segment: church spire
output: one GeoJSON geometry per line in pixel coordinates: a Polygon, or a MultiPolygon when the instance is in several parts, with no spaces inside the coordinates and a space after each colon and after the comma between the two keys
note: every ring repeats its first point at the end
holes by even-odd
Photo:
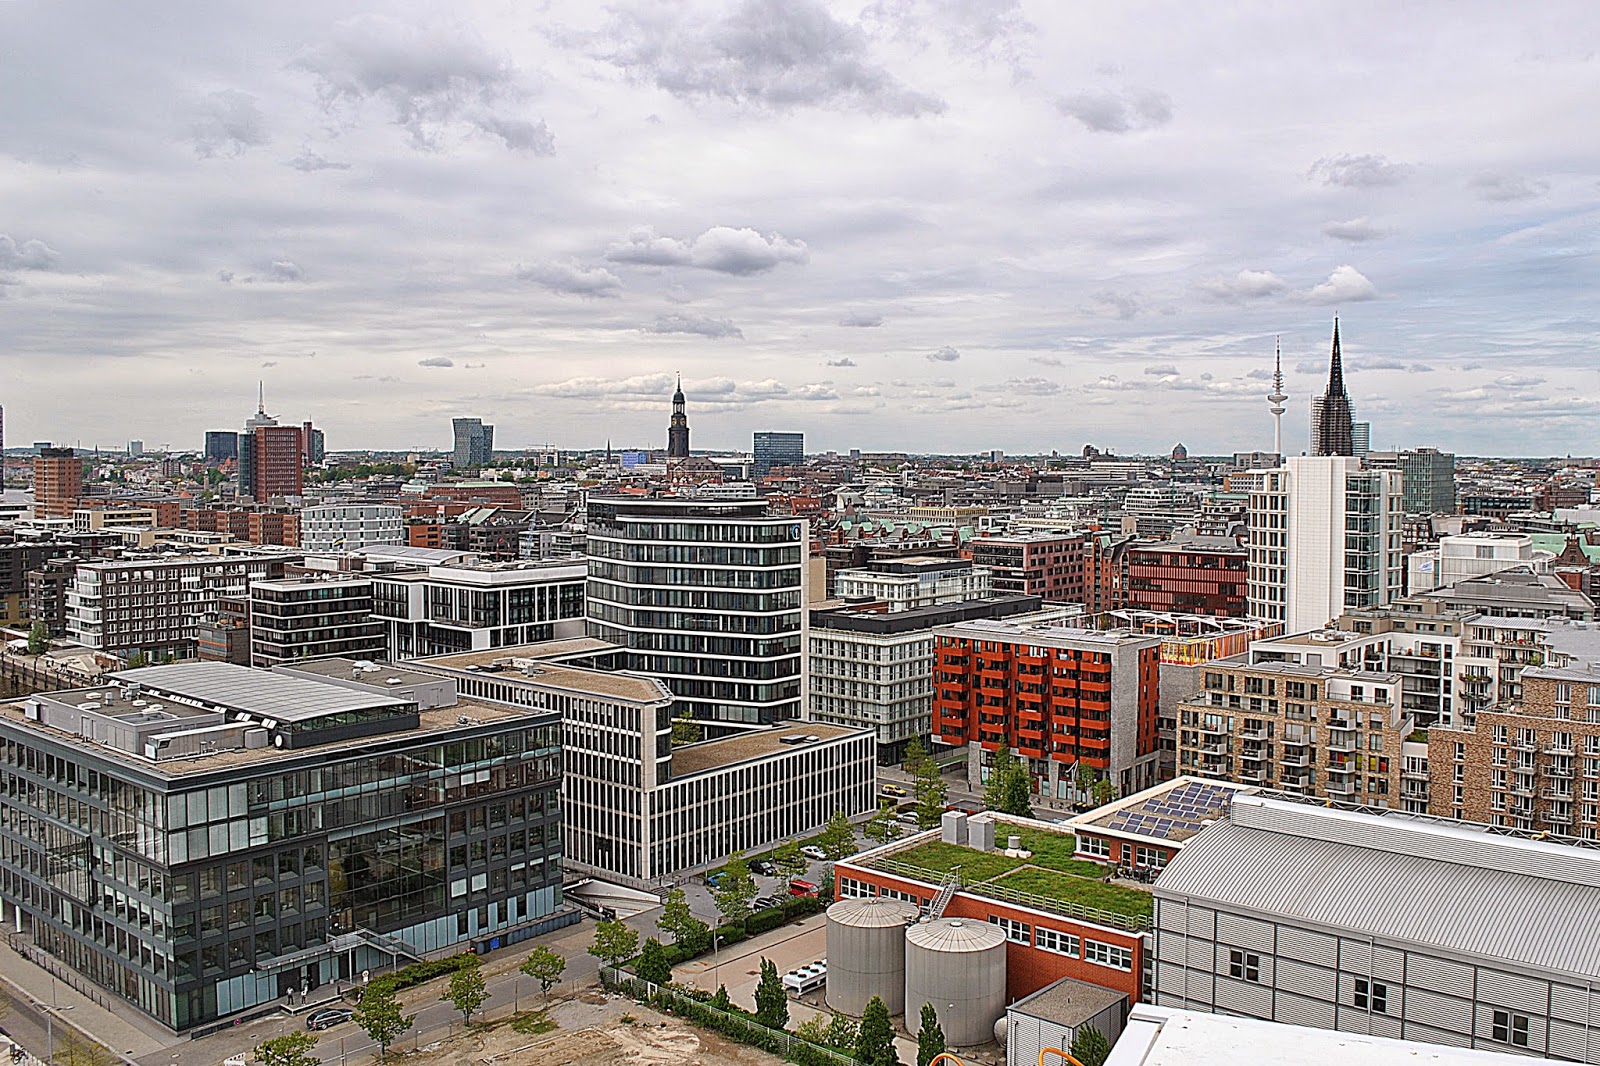
{"type": "Polygon", "coordinates": [[[1338,319],[1335,315],[1332,349],[1328,383],[1324,394],[1315,406],[1312,446],[1313,455],[1355,455],[1353,420],[1349,397],[1344,384],[1338,319]]]}
{"type": "Polygon", "coordinates": [[[685,459],[689,457],[689,428],[686,415],[686,401],[682,390],[680,373],[677,377],[676,389],[672,398],[672,413],[669,425],[669,435],[667,451],[667,459],[685,459]]]}

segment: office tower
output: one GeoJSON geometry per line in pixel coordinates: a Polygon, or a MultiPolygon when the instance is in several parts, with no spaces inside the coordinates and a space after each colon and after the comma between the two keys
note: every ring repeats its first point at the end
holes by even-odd
{"type": "Polygon", "coordinates": [[[76,499],[82,494],[83,462],[72,448],[43,447],[34,459],[34,516],[40,518],[71,518],[76,499]]]}
{"type": "Polygon", "coordinates": [[[801,716],[802,648],[806,618],[806,553],[809,540],[804,520],[767,516],[764,500],[595,497],[588,501],[586,610],[590,635],[627,647],[627,668],[660,677],[677,697],[679,714],[708,720],[755,725],[801,716]]]}
{"type": "Polygon", "coordinates": [[[238,434],[232,431],[207,431],[205,435],[204,458],[206,462],[220,462],[238,457],[238,434]]]}
{"type": "Polygon", "coordinates": [[[1363,421],[1353,421],[1352,426],[1352,455],[1363,457],[1370,453],[1371,426],[1369,422],[1363,421]]]}
{"type": "Polygon", "coordinates": [[[1284,621],[1290,633],[1320,628],[1347,610],[1384,605],[1402,593],[1404,568],[1401,554],[1402,498],[1398,471],[1366,469],[1356,456],[1288,457],[1280,469],[1250,471],[1234,483],[1248,486],[1250,546],[1248,600],[1250,617],[1284,621]]]}
{"type": "Polygon", "coordinates": [[[685,399],[681,386],[681,374],[672,398],[672,414],[670,418],[667,454],[667,459],[684,459],[689,457],[689,427],[687,421],[685,407],[685,399]]]}
{"type": "Polygon", "coordinates": [[[1313,429],[1310,453],[1314,456],[1348,456],[1354,454],[1354,446],[1351,404],[1344,385],[1338,321],[1335,317],[1329,378],[1324,395],[1313,404],[1313,429]]]}
{"type": "Polygon", "coordinates": [[[302,460],[303,466],[310,467],[320,464],[325,459],[325,437],[323,431],[315,428],[309,420],[302,424],[302,447],[303,451],[302,460]]]}
{"type": "Polygon", "coordinates": [[[3,799],[7,823],[40,826],[36,849],[19,844],[0,849],[0,891],[9,924],[40,951],[173,1031],[185,1032],[229,1016],[248,1017],[283,1004],[289,992],[324,998],[337,980],[358,988],[364,973],[434,955],[501,947],[577,920],[562,904],[560,712],[461,696],[455,679],[338,659],[268,672],[214,661],[116,672],[93,689],[35,695],[0,714],[0,763],[12,781],[42,779],[3,799]]]}
{"type": "Polygon", "coordinates": [[[452,422],[454,438],[452,461],[454,467],[459,470],[480,468],[490,461],[493,451],[493,440],[494,426],[484,423],[478,418],[454,418],[452,422]]]}
{"type": "Polygon", "coordinates": [[[144,450],[144,442],[141,440],[129,440],[127,447],[127,457],[134,458],[142,457],[144,450]]]}
{"type": "Polygon", "coordinates": [[[1274,454],[1282,457],[1282,416],[1285,411],[1284,404],[1288,397],[1284,390],[1284,384],[1281,366],[1281,341],[1275,345],[1275,363],[1272,381],[1273,385],[1272,391],[1266,397],[1271,405],[1269,409],[1273,416],[1274,424],[1274,454]]]}
{"type": "Polygon", "coordinates": [[[796,466],[804,464],[804,433],[760,431],[754,434],[752,471],[756,476],[766,475],[773,467],[796,466]]]}
{"type": "Polygon", "coordinates": [[[1397,451],[1369,453],[1365,461],[1369,467],[1400,470],[1403,476],[1402,486],[1404,505],[1408,514],[1421,515],[1452,514],[1456,511],[1456,493],[1454,475],[1455,455],[1431,447],[1397,451]]]}
{"type": "Polygon", "coordinates": [[[259,503],[265,503],[274,497],[299,496],[303,490],[303,429],[297,426],[259,425],[240,435],[240,493],[250,497],[259,503]]]}

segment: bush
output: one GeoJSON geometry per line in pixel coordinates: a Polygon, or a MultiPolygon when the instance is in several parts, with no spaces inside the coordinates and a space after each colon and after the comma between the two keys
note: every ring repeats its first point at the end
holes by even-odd
{"type": "Polygon", "coordinates": [[[480,964],[481,960],[473,952],[464,952],[441,959],[421,961],[373,979],[367,987],[386,987],[392,992],[417,985],[441,976],[451,974],[460,969],[480,964]]]}
{"type": "Polygon", "coordinates": [[[765,909],[752,913],[745,923],[747,933],[752,937],[783,925],[786,919],[784,911],[781,907],[774,907],[765,909]]]}

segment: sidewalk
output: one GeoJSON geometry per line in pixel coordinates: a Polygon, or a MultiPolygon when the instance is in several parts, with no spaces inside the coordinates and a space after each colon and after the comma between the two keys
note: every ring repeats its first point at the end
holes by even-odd
{"type": "Polygon", "coordinates": [[[14,997],[26,1002],[56,1006],[53,1012],[56,1027],[73,1029],[127,1059],[137,1058],[188,1042],[186,1038],[170,1033],[138,1012],[132,1005],[123,1003],[108,993],[99,992],[92,998],[14,950],[4,938],[0,936],[0,980],[14,997]]]}

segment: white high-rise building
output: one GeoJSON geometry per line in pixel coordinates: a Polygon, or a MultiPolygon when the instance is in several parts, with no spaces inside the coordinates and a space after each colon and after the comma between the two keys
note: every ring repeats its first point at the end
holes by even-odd
{"type": "Polygon", "coordinates": [[[351,551],[368,546],[405,545],[407,540],[403,507],[390,504],[336,503],[306,507],[301,511],[300,544],[308,553],[351,551]]]}
{"type": "Polygon", "coordinates": [[[1385,605],[1402,594],[1404,566],[1401,550],[1401,526],[1404,515],[1399,471],[1366,469],[1358,456],[1304,456],[1286,458],[1283,468],[1248,472],[1250,545],[1248,599],[1250,616],[1283,621],[1290,633],[1320,628],[1347,610],[1385,605]]]}

